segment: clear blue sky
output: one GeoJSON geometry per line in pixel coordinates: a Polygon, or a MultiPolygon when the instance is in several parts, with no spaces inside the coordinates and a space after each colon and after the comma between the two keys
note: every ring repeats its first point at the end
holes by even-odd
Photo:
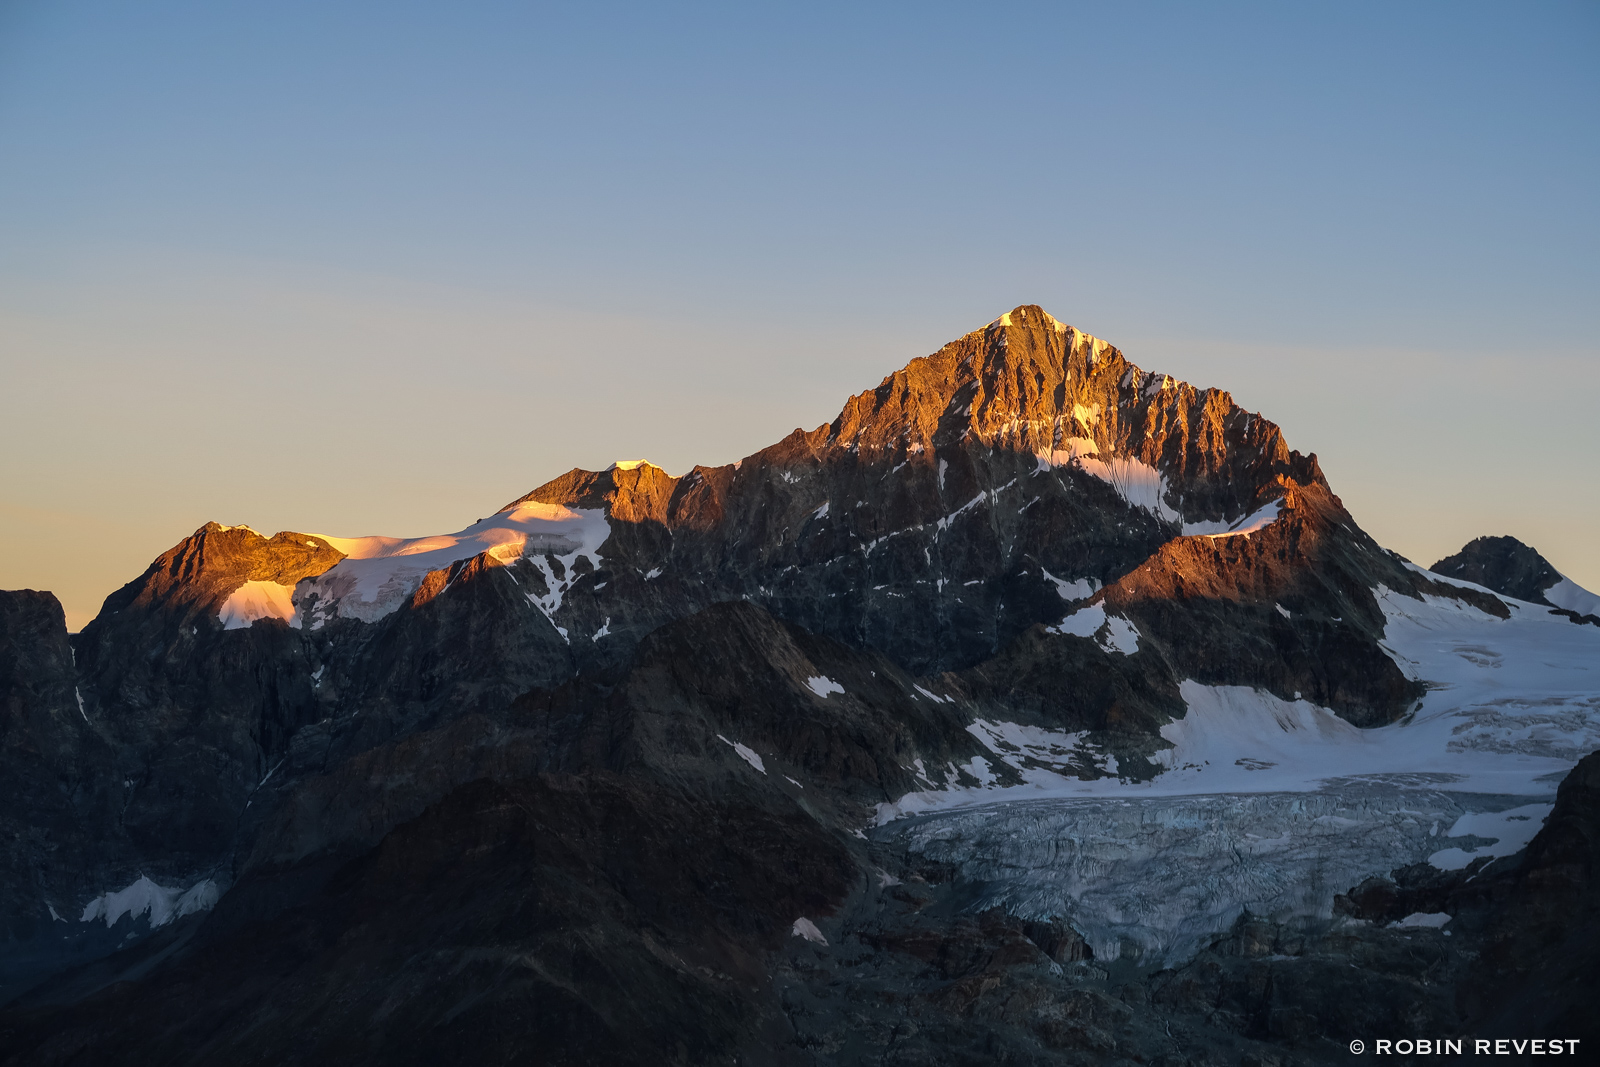
{"type": "Polygon", "coordinates": [[[1426,564],[1481,532],[1523,536],[1590,589],[1600,587],[1600,268],[1600,4],[880,4],[146,3],[0,2],[0,586],[55,588],[80,626],[109,591],[206,519],[343,535],[453,530],[565,469],[643,455],[671,469],[729,461],[836,413],[845,396],[1019,303],[1030,302],[1121,347],[1139,365],[1224,389],[1284,426],[1292,447],[1315,452],[1356,517],[1384,543],[1426,564]]]}

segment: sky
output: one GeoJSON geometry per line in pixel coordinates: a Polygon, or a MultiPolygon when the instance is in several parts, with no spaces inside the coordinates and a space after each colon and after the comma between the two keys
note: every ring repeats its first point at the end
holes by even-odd
{"type": "Polygon", "coordinates": [[[1519,536],[1586,588],[1600,589],[1600,7],[1592,3],[1090,4],[571,4],[0,0],[0,587],[54,590],[76,630],[157,555],[209,520],[341,536],[451,532],[570,468],[644,456],[674,472],[741,459],[798,427],[816,427],[889,372],[1025,302],[1118,346],[1139,366],[1221,389],[1283,427],[1291,447],[1317,454],[1335,491],[1377,540],[1426,566],[1482,533],[1519,536]]]}

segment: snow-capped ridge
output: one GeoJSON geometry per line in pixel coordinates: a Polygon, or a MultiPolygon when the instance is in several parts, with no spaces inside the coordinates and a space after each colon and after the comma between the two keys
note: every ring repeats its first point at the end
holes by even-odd
{"type": "Polygon", "coordinates": [[[527,500],[475,523],[458,533],[406,539],[386,537],[340,538],[318,535],[347,557],[321,575],[301,582],[294,592],[294,604],[299,609],[315,601],[307,616],[309,628],[316,629],[335,616],[372,622],[398,609],[417,589],[428,573],[484,553],[501,565],[525,558],[543,571],[549,594],[535,601],[547,615],[556,612],[571,581],[571,566],[581,555],[596,566],[611,529],[603,509],[580,509],[527,500]],[[558,559],[569,578],[558,579],[545,556],[558,559]]]}

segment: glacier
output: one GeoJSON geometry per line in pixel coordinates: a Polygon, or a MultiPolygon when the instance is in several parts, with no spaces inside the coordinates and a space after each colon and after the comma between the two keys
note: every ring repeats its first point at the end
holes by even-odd
{"type": "Polygon", "coordinates": [[[1317,792],[1017,801],[912,818],[894,830],[913,853],[955,868],[976,894],[973,911],[998,906],[1024,919],[1069,921],[1084,937],[1101,963],[1127,957],[1149,967],[1179,963],[1246,913],[1283,922],[1335,922],[1332,899],[1369,877],[1449,852],[1473,858],[1502,852],[1475,827],[1474,812],[1502,808],[1529,828],[1518,847],[1540,826],[1551,805],[1528,805],[1520,798],[1457,793],[1441,787],[1366,781],[1341,783],[1317,792]],[[1472,827],[1450,836],[1463,821],[1472,827]]]}

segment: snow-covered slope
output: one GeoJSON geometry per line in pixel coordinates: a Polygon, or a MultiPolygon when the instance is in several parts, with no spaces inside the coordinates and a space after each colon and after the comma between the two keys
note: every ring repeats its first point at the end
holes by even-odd
{"type": "Polygon", "coordinates": [[[1574,611],[1582,615],[1593,615],[1600,616],[1600,597],[1575,583],[1569,578],[1562,576],[1560,581],[1543,591],[1545,598],[1555,606],[1574,611]]]}
{"type": "Polygon", "coordinates": [[[580,556],[597,566],[600,547],[610,535],[610,525],[600,509],[572,509],[559,505],[527,501],[479,521],[456,533],[405,539],[375,536],[356,538],[322,537],[327,543],[348,557],[324,573],[299,585],[293,595],[296,607],[309,604],[309,628],[317,629],[332,617],[358,618],[370,623],[396,610],[418,588],[426,574],[484,553],[502,564],[524,557],[545,572],[549,595],[541,606],[548,613],[558,607],[568,581],[559,578],[544,557],[555,557],[565,573],[580,556]]]}

